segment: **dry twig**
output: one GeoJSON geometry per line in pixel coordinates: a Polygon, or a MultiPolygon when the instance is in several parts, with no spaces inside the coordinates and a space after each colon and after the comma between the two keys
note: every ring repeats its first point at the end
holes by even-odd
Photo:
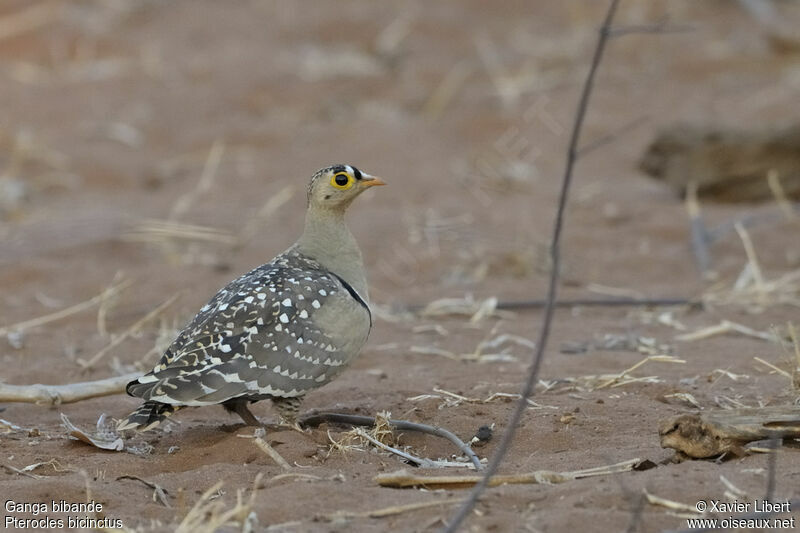
{"type": "Polygon", "coordinates": [[[254,440],[255,444],[277,464],[284,470],[291,470],[292,468],[290,464],[266,441],[262,437],[264,433],[263,428],[258,428],[254,436],[254,440]]]}
{"type": "Polygon", "coordinates": [[[116,394],[123,392],[128,382],[141,376],[141,372],[135,372],[119,376],[93,381],[60,385],[31,384],[27,385],[11,385],[0,382],[0,402],[12,402],[35,403],[39,405],[58,405],[76,402],[92,398],[116,394]]]}
{"type": "MultiPolygon", "coordinates": [[[[389,423],[393,429],[426,433],[447,439],[454,444],[470,459],[476,470],[482,470],[483,466],[477,456],[470,447],[451,432],[443,428],[403,420],[389,419],[389,423]]],[[[299,421],[302,426],[316,426],[324,422],[339,424],[345,424],[357,426],[376,426],[376,418],[365,416],[322,412],[311,414],[299,421]]]]}
{"type": "MultiPolygon", "coordinates": [[[[636,468],[642,461],[638,458],[606,466],[567,472],[556,472],[544,470],[521,474],[499,475],[492,476],[488,483],[489,488],[505,484],[558,484],[577,479],[627,472],[636,468]]],[[[401,470],[396,472],[378,475],[374,478],[380,486],[396,488],[422,487],[429,489],[462,489],[472,487],[482,479],[482,475],[454,476],[432,476],[416,475],[405,470],[401,470]]]]}

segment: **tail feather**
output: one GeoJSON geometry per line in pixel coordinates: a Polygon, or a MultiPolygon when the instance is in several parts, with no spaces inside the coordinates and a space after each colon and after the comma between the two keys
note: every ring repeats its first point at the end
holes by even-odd
{"type": "Polygon", "coordinates": [[[159,424],[165,419],[183,407],[182,406],[167,404],[155,401],[146,401],[136,410],[120,421],[117,426],[117,431],[131,430],[146,431],[153,428],[159,424]]]}

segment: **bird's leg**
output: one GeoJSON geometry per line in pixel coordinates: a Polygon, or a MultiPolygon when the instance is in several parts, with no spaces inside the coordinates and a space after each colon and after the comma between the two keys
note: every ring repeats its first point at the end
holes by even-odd
{"type": "Polygon", "coordinates": [[[283,398],[276,397],[272,399],[273,404],[279,412],[283,424],[302,433],[304,432],[297,422],[297,416],[302,400],[301,398],[297,397],[283,398]]]}
{"type": "Polygon", "coordinates": [[[223,404],[225,408],[235,413],[249,426],[261,426],[263,425],[252,413],[248,408],[249,399],[241,398],[237,398],[229,401],[223,404]]]}

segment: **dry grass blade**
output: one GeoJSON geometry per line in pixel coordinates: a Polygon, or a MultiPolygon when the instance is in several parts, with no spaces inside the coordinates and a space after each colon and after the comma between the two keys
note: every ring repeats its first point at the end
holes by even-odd
{"type": "Polygon", "coordinates": [[[694,516],[698,515],[695,505],[686,504],[654,495],[644,490],[648,504],[664,507],[673,511],[688,513],[690,513],[694,516]]]}
{"type": "Polygon", "coordinates": [[[75,470],[71,468],[65,467],[56,459],[54,458],[48,461],[40,462],[35,463],[28,465],[21,469],[24,472],[31,472],[39,468],[47,466],[51,466],[55,472],[74,472],[75,470]]]}
{"type": "MultiPolygon", "coordinates": [[[[358,426],[371,426],[382,425],[381,418],[393,429],[403,431],[415,431],[429,434],[449,440],[469,459],[476,470],[481,470],[483,466],[480,460],[470,447],[454,434],[444,428],[412,422],[406,420],[388,419],[388,413],[374,418],[366,416],[322,412],[304,416],[300,422],[301,426],[312,427],[325,422],[358,426]]],[[[345,451],[346,446],[332,439],[329,434],[329,438],[335,448],[345,451]]],[[[392,433],[383,433],[388,436],[392,433]]]]}
{"type": "Polygon", "coordinates": [[[628,298],[632,300],[641,300],[646,297],[639,291],[623,287],[615,287],[604,285],[597,283],[591,283],[586,286],[587,292],[620,298],[628,298]]]}
{"type": "Polygon", "coordinates": [[[782,339],[773,333],[764,332],[753,329],[743,325],[725,320],[716,325],[702,328],[693,332],[676,336],[675,339],[684,342],[690,342],[728,333],[735,333],[771,342],[782,343],[782,339]]]}
{"type": "Polygon", "coordinates": [[[189,241],[216,242],[231,245],[238,242],[236,237],[228,232],[211,227],[189,224],[168,220],[146,220],[139,224],[131,230],[123,235],[124,240],[154,243],[163,243],[182,240],[189,241]]]}
{"type": "Polygon", "coordinates": [[[482,363],[513,362],[518,360],[516,356],[511,353],[511,345],[516,345],[531,349],[535,349],[535,343],[523,337],[512,334],[503,334],[482,340],[471,353],[458,354],[433,346],[410,346],[409,351],[413,353],[442,356],[452,360],[482,363]]]}
{"type": "Polygon", "coordinates": [[[685,402],[689,404],[698,409],[702,409],[702,407],[693,395],[689,393],[683,392],[674,393],[665,395],[664,394],[664,398],[675,398],[685,402]]]}
{"type": "Polygon", "coordinates": [[[13,423],[7,420],[0,418],[0,428],[4,433],[19,432],[26,432],[30,430],[24,428],[13,423]]]}
{"type": "Polygon", "coordinates": [[[427,459],[417,457],[411,454],[390,446],[373,437],[361,428],[353,428],[357,435],[381,449],[399,456],[408,461],[418,465],[418,466],[431,468],[436,466],[434,461],[427,459]]]}
{"type": "Polygon", "coordinates": [[[693,180],[688,184],[686,194],[686,208],[690,221],[690,236],[691,244],[697,265],[703,275],[707,277],[711,276],[711,256],[708,246],[708,237],[701,213],[699,201],[697,195],[697,183],[693,180]]]}
{"type": "Polygon", "coordinates": [[[562,385],[569,389],[581,391],[592,391],[605,388],[615,388],[634,383],[658,383],[663,381],[656,376],[635,377],[630,375],[633,371],[650,362],[659,362],[679,364],[683,364],[687,362],[674,356],[664,355],[653,355],[645,358],[619,373],[598,375],[589,375],[560,378],[556,381],[550,382],[540,381],[539,383],[545,387],[545,391],[563,390],[565,388],[555,386],[562,385]]]}
{"type": "MultiPolygon", "coordinates": [[[[446,407],[455,407],[462,403],[483,404],[490,403],[498,399],[507,401],[520,399],[521,395],[517,393],[507,393],[499,392],[493,393],[485,399],[467,397],[439,388],[434,388],[433,392],[437,394],[426,394],[408,398],[407,401],[421,401],[429,399],[441,399],[444,401],[440,404],[439,409],[446,407]]],[[[554,406],[541,405],[528,397],[527,402],[530,409],[558,409],[554,406]]]]}
{"type": "Polygon", "coordinates": [[[529,339],[516,335],[506,333],[481,341],[477,346],[472,354],[466,354],[464,358],[473,359],[483,362],[498,361],[516,361],[515,357],[509,353],[510,348],[506,345],[513,344],[532,350],[535,349],[535,343],[529,339]],[[500,349],[500,352],[493,351],[500,349]]]}
{"type": "Polygon", "coordinates": [[[597,385],[594,389],[602,389],[610,386],[615,387],[630,382],[630,379],[626,380],[626,378],[629,378],[629,374],[643,365],[649,362],[663,362],[670,363],[685,364],[686,361],[673,356],[665,355],[652,355],[654,356],[649,356],[626,369],[620,373],[609,378],[597,385]]]}
{"type": "Polygon", "coordinates": [[[743,244],[754,279],[756,289],[762,296],[765,294],[764,285],[765,287],[764,278],[761,268],[756,255],[755,249],[748,233],[741,222],[736,222],[735,228],[743,244]]]}
{"type": "Polygon", "coordinates": [[[409,352],[418,354],[429,355],[435,355],[444,357],[450,359],[456,360],[460,360],[462,358],[460,356],[452,352],[432,346],[409,346],[409,352]]]}
{"type": "Polygon", "coordinates": [[[438,506],[462,503],[462,499],[448,499],[446,500],[439,500],[428,502],[423,502],[404,505],[392,506],[365,512],[341,511],[322,516],[321,518],[327,521],[337,521],[356,518],[381,518],[438,506]]]}
{"type": "Polygon", "coordinates": [[[34,479],[43,479],[43,476],[26,471],[23,469],[19,469],[7,464],[0,464],[4,468],[10,473],[16,474],[34,479]]]}
{"type": "Polygon", "coordinates": [[[789,382],[793,382],[793,377],[790,373],[759,357],[755,356],[753,359],[759,363],[766,366],[775,372],[785,377],[791,381],[789,382]]]}
{"type": "Polygon", "coordinates": [[[291,200],[295,193],[295,187],[291,185],[287,185],[276,193],[271,195],[267,201],[253,218],[248,221],[238,237],[237,244],[241,245],[250,241],[262,227],[265,221],[274,215],[277,211],[291,200]]]}
{"type": "Polygon", "coordinates": [[[424,115],[432,119],[438,118],[461,89],[471,74],[473,69],[471,65],[465,61],[461,61],[456,63],[447,73],[441,82],[432,93],[423,107],[422,112],[424,115]]]}
{"type": "Polygon", "coordinates": [[[248,528],[253,517],[252,508],[255,495],[255,488],[259,482],[262,475],[258,474],[254,482],[254,488],[247,503],[243,502],[242,490],[237,491],[237,500],[235,506],[225,511],[225,505],[221,498],[216,497],[224,484],[221,480],[206,491],[189,511],[175,530],[176,533],[214,533],[227,524],[233,522],[244,530],[248,528]]]}
{"type": "Polygon", "coordinates": [[[751,238],[740,221],[734,226],[742,241],[748,260],[737,280],[731,287],[713,288],[704,294],[702,300],[707,305],[734,305],[744,307],[751,311],[760,311],[768,307],[785,304],[800,307],[800,269],[787,272],[773,279],[768,279],[764,274],[759,264],[751,238]]]}
{"type": "Polygon", "coordinates": [[[797,217],[792,206],[792,203],[787,196],[785,191],[781,183],[779,175],[775,169],[771,169],[767,175],[767,181],[771,191],[778,205],[785,215],[788,220],[792,221],[797,219],[797,217]]]}
{"type": "Polygon", "coordinates": [[[127,288],[132,284],[132,280],[125,280],[104,290],[103,292],[85,301],[53,313],[0,328],[0,336],[4,336],[11,332],[19,332],[54,322],[78,313],[99,304],[111,295],[115,295],[127,288]]]}
{"type": "Polygon", "coordinates": [[[713,376],[718,376],[714,379],[724,376],[733,381],[738,382],[750,379],[750,376],[745,374],[738,374],[722,369],[714,369],[711,374],[713,376]]]}
{"type": "Polygon", "coordinates": [[[379,412],[376,417],[376,422],[373,428],[368,432],[360,427],[356,427],[351,431],[346,433],[344,438],[339,444],[338,449],[343,450],[355,447],[351,444],[340,444],[344,442],[352,443],[359,439],[364,443],[369,443],[382,450],[399,456],[405,460],[420,467],[427,468],[460,467],[466,467],[475,466],[468,463],[440,460],[434,460],[415,456],[408,452],[389,445],[394,439],[389,412],[379,412]]]}
{"type": "Polygon", "coordinates": [[[102,293],[102,298],[98,306],[97,317],[97,329],[101,337],[106,337],[108,333],[106,325],[108,313],[113,306],[117,299],[115,294],[110,291],[111,287],[122,279],[122,274],[118,271],[114,278],[112,285],[102,293]]]}
{"type": "Polygon", "coordinates": [[[462,298],[445,298],[433,301],[426,305],[420,312],[420,316],[426,317],[457,316],[469,316],[472,323],[477,322],[488,317],[511,317],[515,316],[513,313],[497,310],[497,298],[491,297],[484,300],[476,300],[470,294],[462,298]]]}
{"type": "Polygon", "coordinates": [[[726,490],[724,495],[731,500],[739,498],[740,499],[747,499],[747,493],[741,489],[736,486],[724,476],[720,474],[720,479],[721,483],[725,486],[726,490]]]}
{"type": "Polygon", "coordinates": [[[704,295],[703,300],[707,303],[719,305],[740,305],[757,310],[764,307],[785,304],[800,307],[800,269],[783,274],[773,280],[765,281],[763,285],[757,288],[751,283],[745,283],[727,290],[711,292],[704,295]]]}
{"type": "Polygon", "coordinates": [[[279,474],[272,477],[268,480],[268,483],[271,484],[287,479],[299,479],[309,481],[321,481],[324,479],[315,475],[294,472],[290,473],[279,474]]]}
{"type": "Polygon", "coordinates": [[[208,191],[211,187],[215,178],[225,150],[225,144],[220,140],[216,140],[211,147],[208,153],[201,176],[195,188],[189,191],[177,199],[170,212],[168,219],[174,221],[184,214],[195,201],[199,195],[208,191]]]}
{"type": "Polygon", "coordinates": [[[383,411],[377,413],[373,423],[369,432],[364,431],[359,427],[353,427],[353,429],[342,434],[342,438],[338,441],[334,441],[329,433],[329,438],[332,443],[332,447],[341,451],[346,451],[352,449],[363,449],[368,442],[384,449],[388,448],[390,444],[394,444],[394,435],[389,421],[390,413],[383,411]]]}
{"type": "Polygon", "coordinates": [[[518,101],[520,96],[524,89],[524,84],[522,84],[511,75],[507,73],[500,59],[500,54],[487,34],[486,33],[477,35],[473,40],[480,59],[483,64],[503,106],[510,109],[514,107],[518,101]]]}
{"type": "Polygon", "coordinates": [[[386,60],[390,60],[397,57],[403,43],[411,33],[413,29],[413,24],[418,17],[416,10],[402,13],[380,31],[375,40],[374,47],[377,54],[381,56],[386,60]]]}
{"type": "Polygon", "coordinates": [[[85,369],[90,367],[96,363],[125,340],[140,331],[143,326],[158,316],[178,299],[181,294],[179,291],[133,324],[122,333],[115,337],[109,344],[99,351],[87,361],[80,358],[76,360],[78,364],[85,369]]]}

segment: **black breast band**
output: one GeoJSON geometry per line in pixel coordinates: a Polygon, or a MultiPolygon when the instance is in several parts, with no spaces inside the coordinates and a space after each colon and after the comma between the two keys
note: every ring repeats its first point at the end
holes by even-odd
{"type": "Polygon", "coordinates": [[[348,292],[363,308],[367,310],[369,316],[370,322],[370,329],[372,326],[372,318],[371,311],[368,305],[352,286],[339,276],[336,274],[331,272],[331,274],[339,280],[339,281],[348,292]]]}

